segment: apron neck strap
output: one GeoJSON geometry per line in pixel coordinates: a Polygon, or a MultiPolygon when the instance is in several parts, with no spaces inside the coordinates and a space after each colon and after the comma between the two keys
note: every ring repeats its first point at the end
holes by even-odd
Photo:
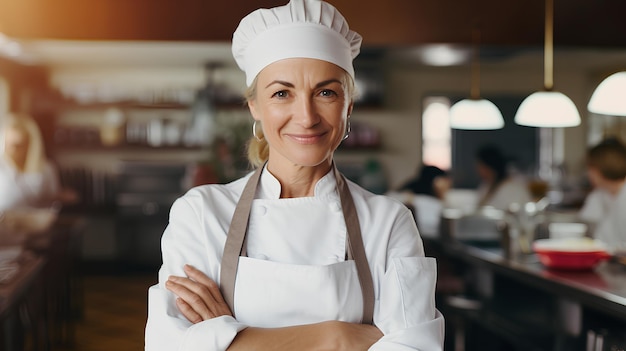
{"type": "Polygon", "coordinates": [[[337,167],[333,163],[333,170],[336,180],[346,227],[348,233],[347,238],[347,250],[348,258],[354,260],[356,265],[359,280],[363,297],[363,312],[362,323],[367,324],[373,324],[373,315],[375,300],[372,277],[364,248],[357,211],[346,180],[342,174],[338,171],[337,167]]]}
{"type": "Polygon", "coordinates": [[[234,305],[234,293],[235,281],[239,258],[242,253],[243,244],[245,239],[252,202],[256,193],[256,189],[264,166],[261,166],[252,174],[247,183],[236,206],[229,229],[224,248],[220,271],[220,287],[225,301],[231,309],[231,313],[235,316],[234,305]]]}
{"type": "MultiPolygon", "coordinates": [[[[236,206],[231,223],[225,245],[221,263],[220,280],[220,287],[224,298],[234,315],[234,293],[236,274],[240,256],[246,256],[245,242],[251,207],[264,166],[257,169],[249,179],[236,206]]],[[[365,253],[360,228],[357,212],[346,180],[333,164],[333,171],[336,179],[338,192],[340,196],[341,205],[348,234],[346,238],[346,251],[348,259],[354,259],[363,297],[363,314],[362,323],[373,324],[373,314],[375,301],[372,276],[365,253]]]]}

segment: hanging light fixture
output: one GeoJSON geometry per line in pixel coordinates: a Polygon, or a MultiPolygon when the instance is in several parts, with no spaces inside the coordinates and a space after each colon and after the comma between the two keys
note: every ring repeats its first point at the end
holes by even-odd
{"type": "Polygon", "coordinates": [[[478,29],[473,29],[474,53],[472,63],[472,72],[470,98],[461,100],[454,104],[450,109],[450,127],[454,129],[481,130],[488,130],[499,129],[504,126],[504,120],[500,111],[490,100],[480,98],[480,71],[478,50],[480,33],[478,29]]]}
{"type": "Polygon", "coordinates": [[[626,71],[622,71],[613,74],[606,78],[597,86],[588,104],[588,110],[593,113],[616,116],[626,116],[626,71]]]}
{"type": "Polygon", "coordinates": [[[535,127],[570,127],[579,125],[581,120],[580,115],[574,103],[564,94],[553,90],[553,0],[546,0],[544,56],[544,90],[536,92],[527,97],[521,104],[518,109],[515,118],[515,122],[520,125],[535,127]]]}

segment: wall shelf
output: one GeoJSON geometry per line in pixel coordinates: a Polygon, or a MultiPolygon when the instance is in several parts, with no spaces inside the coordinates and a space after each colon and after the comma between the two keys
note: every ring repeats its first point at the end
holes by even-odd
{"type": "Polygon", "coordinates": [[[152,151],[198,151],[207,150],[209,147],[199,146],[194,146],[170,145],[159,146],[127,144],[127,145],[106,146],[104,145],[55,145],[54,147],[55,151],[60,152],[112,152],[143,151],[151,152],[152,151]]]}

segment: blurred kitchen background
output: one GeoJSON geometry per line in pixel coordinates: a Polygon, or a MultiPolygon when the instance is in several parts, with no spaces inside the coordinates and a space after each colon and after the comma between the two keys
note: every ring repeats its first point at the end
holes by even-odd
{"type": "MultiPolygon", "coordinates": [[[[200,182],[223,182],[238,177],[249,169],[241,155],[250,131],[251,118],[241,99],[245,80],[231,57],[229,40],[240,18],[257,6],[275,6],[282,1],[219,3],[196,0],[180,3],[140,0],[124,2],[105,0],[82,2],[66,0],[52,2],[27,1],[1,1],[0,22],[0,110],[24,111],[34,116],[42,127],[49,155],[58,165],[64,183],[80,192],[81,202],[77,207],[95,224],[84,240],[84,255],[86,260],[117,260],[131,235],[150,235],[157,242],[170,202],[193,184],[200,182]]],[[[554,88],[572,98],[582,116],[581,126],[549,130],[515,125],[512,119],[519,104],[530,93],[543,88],[544,1],[506,2],[486,0],[461,2],[448,1],[334,2],[364,39],[363,48],[355,63],[361,97],[353,116],[353,133],[336,154],[336,161],[350,178],[358,182],[370,171],[361,184],[377,192],[393,189],[414,175],[422,162],[453,170],[457,187],[472,188],[479,182],[473,168],[473,152],[479,144],[491,141],[501,145],[507,155],[517,159],[520,171],[531,177],[549,174],[552,185],[566,191],[584,186],[583,157],[586,148],[609,133],[626,134],[626,124],[617,117],[593,115],[585,107],[594,88],[605,76],[626,66],[626,25],[622,18],[626,5],[621,1],[556,1],[554,13],[554,88]],[[472,51],[479,44],[481,95],[493,101],[501,110],[507,123],[498,131],[451,131],[445,122],[445,109],[428,116],[423,113],[434,103],[448,105],[470,95],[472,51]],[[481,30],[478,44],[472,34],[476,28],[481,30]]],[[[132,259],[158,262],[158,250],[132,259]]]]}
{"type": "MultiPolygon", "coordinates": [[[[243,155],[247,139],[251,136],[251,117],[243,102],[244,78],[230,53],[230,40],[240,18],[255,8],[277,6],[287,1],[129,0],[51,1],[29,0],[0,0],[0,112],[17,111],[31,114],[42,128],[48,155],[59,168],[63,184],[78,191],[81,202],[62,210],[87,219],[79,253],[84,272],[121,272],[135,270],[155,275],[160,263],[159,241],[173,200],[194,185],[234,180],[250,170],[243,155]]],[[[479,181],[474,168],[474,152],[482,143],[496,143],[514,161],[515,170],[528,179],[545,182],[551,201],[565,208],[577,208],[589,189],[584,166],[585,150],[611,134],[626,139],[626,118],[588,113],[587,103],[596,86],[611,73],[626,69],[626,2],[621,0],[557,0],[554,9],[554,89],[566,94],[576,105],[583,121],[578,126],[565,128],[539,128],[516,125],[513,119],[521,100],[544,86],[544,1],[362,0],[331,0],[365,41],[356,62],[357,82],[361,95],[352,115],[352,133],[334,155],[341,170],[350,178],[378,194],[394,189],[412,177],[424,162],[452,171],[455,189],[474,189],[479,181]],[[478,46],[481,95],[495,103],[504,115],[505,128],[491,131],[468,131],[449,128],[449,106],[469,95],[472,82],[472,56],[478,46]],[[480,40],[471,34],[479,28],[480,40]]]]}

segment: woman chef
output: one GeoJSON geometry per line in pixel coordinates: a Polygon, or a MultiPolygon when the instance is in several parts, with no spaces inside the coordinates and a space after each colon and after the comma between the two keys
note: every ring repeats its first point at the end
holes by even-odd
{"type": "Polygon", "coordinates": [[[254,11],[242,20],[233,37],[233,55],[246,75],[248,105],[254,120],[249,156],[257,171],[226,185],[206,185],[194,188],[172,205],[169,224],[162,237],[163,265],[159,272],[159,283],[149,289],[149,305],[145,348],[150,351],[161,350],[442,350],[444,320],[433,304],[437,265],[433,258],[426,258],[412,215],[400,202],[370,193],[345,179],[335,168],[332,154],[349,132],[349,117],[353,107],[354,79],[352,60],[359,52],[361,37],[350,29],[342,15],[331,5],[319,0],[293,0],[285,6],[254,11]]]}

